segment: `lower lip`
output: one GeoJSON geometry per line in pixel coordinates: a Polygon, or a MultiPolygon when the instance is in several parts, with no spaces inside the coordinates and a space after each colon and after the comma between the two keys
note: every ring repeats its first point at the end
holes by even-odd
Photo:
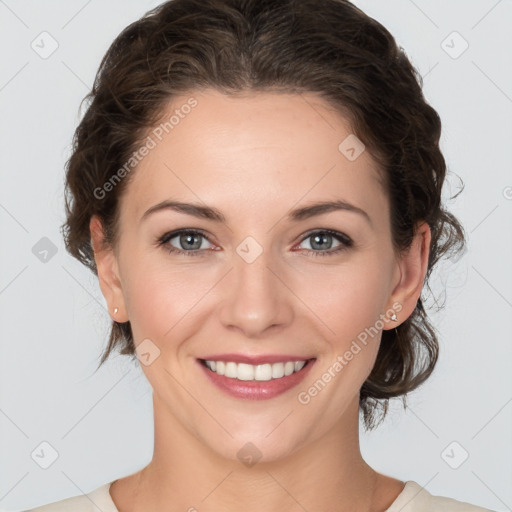
{"type": "Polygon", "coordinates": [[[292,373],[291,375],[276,379],[272,379],[267,381],[245,381],[220,375],[210,370],[199,360],[197,360],[199,365],[205,373],[208,379],[220,389],[232,397],[249,400],[260,400],[272,398],[282,394],[296,386],[307,376],[316,359],[310,359],[307,363],[300,371],[292,373]]]}

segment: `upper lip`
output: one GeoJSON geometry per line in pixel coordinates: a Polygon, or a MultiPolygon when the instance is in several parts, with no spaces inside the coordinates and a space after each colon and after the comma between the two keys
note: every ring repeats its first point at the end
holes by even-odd
{"type": "Polygon", "coordinates": [[[218,354],[206,356],[202,358],[203,360],[218,361],[241,363],[252,364],[250,365],[270,364],[279,362],[298,361],[306,361],[313,358],[299,355],[279,354],[272,354],[252,356],[230,353],[226,353],[224,354],[218,354]]]}

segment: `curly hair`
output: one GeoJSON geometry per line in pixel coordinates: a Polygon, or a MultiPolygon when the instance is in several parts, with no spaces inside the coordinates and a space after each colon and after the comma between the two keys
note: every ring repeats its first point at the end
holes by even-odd
{"type": "MultiPolygon", "coordinates": [[[[464,230],[456,218],[443,207],[441,193],[447,170],[439,145],[441,130],[440,116],[424,99],[422,78],[387,29],[347,0],[170,0],[153,9],[123,30],[113,42],[101,62],[91,91],[84,99],[89,104],[74,134],[72,153],[66,164],[65,195],[66,221],[61,227],[67,251],[97,275],[89,225],[92,214],[100,217],[105,235],[105,245],[116,249],[118,240],[119,200],[133,176],[133,172],[119,181],[109,194],[95,194],[127,162],[150,128],[158,123],[167,104],[175,96],[196,90],[215,89],[228,95],[268,91],[294,93],[313,92],[318,94],[348,120],[354,134],[362,141],[379,166],[389,198],[393,247],[399,252],[410,248],[418,221],[426,221],[432,233],[425,286],[438,259],[466,248],[464,230]]],[[[390,397],[402,397],[404,405],[407,393],[417,388],[432,374],[438,358],[439,345],[436,333],[420,298],[411,316],[393,330],[384,330],[374,368],[360,390],[359,404],[366,429],[373,429],[385,418],[390,397]]],[[[123,354],[135,354],[130,322],[113,322],[107,347],[100,361],[100,367],[116,347],[123,354]]]]}

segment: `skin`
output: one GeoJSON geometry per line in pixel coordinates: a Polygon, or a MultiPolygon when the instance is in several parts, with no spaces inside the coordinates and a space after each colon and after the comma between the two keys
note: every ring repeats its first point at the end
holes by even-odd
{"type": "MultiPolygon", "coordinates": [[[[393,329],[411,315],[420,294],[427,266],[430,231],[426,223],[420,223],[410,249],[399,256],[392,249],[388,199],[368,150],[351,162],[337,147],[352,132],[345,119],[314,94],[255,93],[236,98],[208,90],[173,99],[166,118],[192,95],[199,103],[140,163],[121,201],[121,238],[116,250],[100,249],[103,236],[100,221],[94,216],[90,223],[100,285],[110,311],[119,308],[114,320],[131,322],[136,346],[148,337],[161,353],[150,365],[140,365],[153,389],[155,440],[153,460],[145,469],[114,482],[109,491],[120,512],[164,510],[239,511],[241,503],[245,512],[322,510],[385,511],[402,491],[405,483],[374,471],[361,457],[358,433],[359,391],[374,365],[381,337],[381,331],[306,405],[299,403],[297,393],[308,389],[350,346],[352,341],[397,302],[401,307],[396,323],[386,318],[384,329],[393,329]],[[298,354],[317,359],[303,383],[277,397],[257,401],[232,398],[211,384],[195,360],[208,354],[227,352],[250,354],[298,354]],[[173,255],[155,244],[161,235],[180,228],[203,229],[209,239],[197,235],[203,256],[173,255]],[[160,201],[170,199],[214,206],[227,217],[227,225],[169,210],[159,211],[141,222],[142,213],[160,201]],[[286,219],[287,211],[316,201],[342,199],[366,211],[372,223],[357,213],[339,210],[294,223],[286,219]],[[355,245],[328,256],[310,254],[334,249],[343,243],[332,237],[319,249],[307,231],[329,229],[348,235],[355,245]],[[250,265],[235,250],[248,235],[254,238],[264,251],[250,265]],[[247,468],[236,455],[247,442],[252,442],[263,455],[256,464],[247,468]]],[[[189,253],[178,236],[166,243],[189,253]]]]}

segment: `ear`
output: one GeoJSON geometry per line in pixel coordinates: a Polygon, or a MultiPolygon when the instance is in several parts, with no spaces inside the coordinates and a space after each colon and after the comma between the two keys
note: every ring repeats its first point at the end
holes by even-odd
{"type": "Polygon", "coordinates": [[[397,271],[398,277],[390,298],[389,308],[394,310],[398,320],[397,322],[392,321],[388,322],[386,328],[390,329],[396,327],[403,322],[413,313],[421,294],[427,269],[430,249],[431,235],[430,228],[426,222],[421,222],[416,228],[415,234],[413,240],[409,249],[401,254],[397,262],[397,271]]]}
{"type": "Polygon", "coordinates": [[[91,243],[93,247],[100,288],[106,300],[109,313],[114,321],[121,323],[128,321],[123,293],[119,274],[117,258],[112,248],[103,247],[104,233],[101,221],[97,215],[92,215],[89,226],[91,237],[91,243]],[[117,313],[114,313],[115,308],[118,308],[117,313]]]}

